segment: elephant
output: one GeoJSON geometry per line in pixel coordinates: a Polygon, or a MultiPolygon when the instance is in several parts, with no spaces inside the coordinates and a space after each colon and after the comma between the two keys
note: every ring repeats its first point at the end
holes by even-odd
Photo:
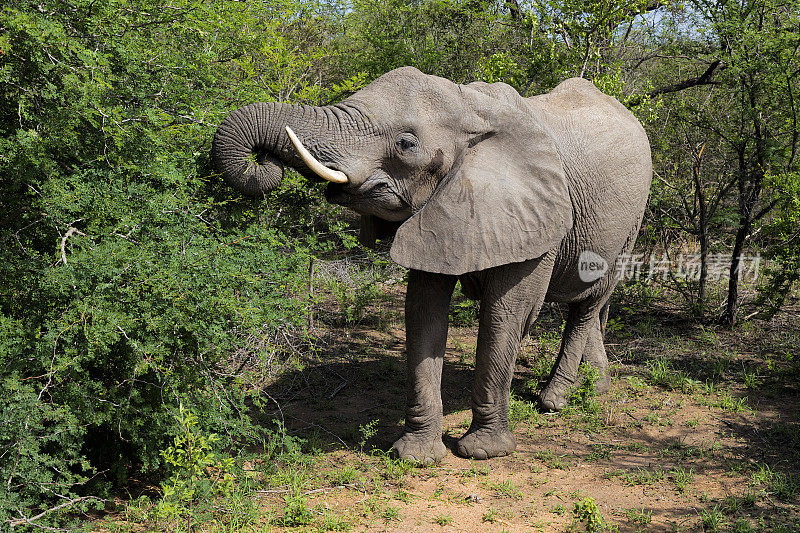
{"type": "Polygon", "coordinates": [[[517,444],[509,426],[510,390],[518,349],[544,302],[560,302],[569,307],[561,347],[549,379],[538,397],[544,409],[564,409],[581,360],[598,368],[607,387],[608,362],[603,342],[606,304],[619,279],[613,267],[619,256],[630,252],[638,233],[649,193],[652,171],[649,142],[643,127],[625,107],[583,78],[567,79],[545,94],[524,98],[508,84],[476,82],[461,85],[407,66],[388,72],[337,104],[325,106],[255,103],[233,111],[218,127],[212,143],[212,163],[225,182],[243,194],[259,196],[279,185],[285,165],[310,178],[327,180],[326,200],[352,209],[395,234],[389,256],[409,271],[405,308],[407,373],[407,400],[404,432],[391,449],[401,458],[423,463],[441,461],[448,453],[442,439],[443,421],[441,374],[448,329],[449,303],[458,279],[466,297],[480,301],[475,369],[471,395],[472,423],[455,448],[460,456],[482,459],[513,453],[517,444]]]}

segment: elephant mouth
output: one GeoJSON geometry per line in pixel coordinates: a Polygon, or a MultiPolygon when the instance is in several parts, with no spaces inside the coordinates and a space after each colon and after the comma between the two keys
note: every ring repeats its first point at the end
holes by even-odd
{"type": "Polygon", "coordinates": [[[394,186],[394,180],[390,177],[381,173],[371,177],[359,185],[329,183],[325,192],[326,201],[349,208],[361,214],[371,214],[390,221],[401,221],[410,217],[412,213],[410,205],[399,195],[394,186]]]}

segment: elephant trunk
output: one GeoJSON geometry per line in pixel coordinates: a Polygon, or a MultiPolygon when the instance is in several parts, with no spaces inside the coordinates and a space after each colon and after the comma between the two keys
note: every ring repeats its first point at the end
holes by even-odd
{"type": "Polygon", "coordinates": [[[313,146],[324,146],[332,128],[341,129],[337,121],[331,121],[331,114],[325,108],[275,103],[255,103],[233,111],[219,126],[212,143],[212,161],[217,172],[221,174],[226,183],[244,195],[259,196],[276,188],[282,179],[284,165],[307,171],[309,166],[303,161],[287,135],[286,126],[290,126],[301,139],[313,139],[313,146]]]}

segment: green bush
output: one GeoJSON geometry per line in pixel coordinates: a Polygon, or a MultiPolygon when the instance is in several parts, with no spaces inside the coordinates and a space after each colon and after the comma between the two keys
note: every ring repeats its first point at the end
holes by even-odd
{"type": "Polygon", "coordinates": [[[474,301],[467,298],[462,291],[460,282],[457,282],[452,298],[450,308],[450,320],[452,325],[462,327],[470,327],[476,324],[479,316],[480,305],[478,301],[474,301]]]}
{"type": "Polygon", "coordinates": [[[162,452],[182,429],[173,415],[181,405],[202,416],[196,421],[200,434],[219,434],[218,448],[247,439],[254,430],[247,412],[258,405],[256,374],[282,349],[276,338],[305,338],[309,250],[317,245],[310,227],[323,227],[331,210],[317,208],[318,192],[305,190],[296,174],[273,197],[294,198],[292,227],[276,218],[277,208],[237,197],[210,174],[207,154],[214,127],[231,109],[250,101],[275,99],[275,83],[254,83],[259,76],[279,75],[297,82],[297,92],[281,98],[295,99],[324,97],[318,87],[302,78],[304,68],[322,54],[297,21],[280,15],[295,8],[288,2],[209,3],[188,1],[166,11],[156,0],[81,0],[70,2],[9,3],[0,10],[0,277],[0,417],[0,529],[33,518],[41,527],[64,522],[64,513],[104,506],[111,489],[124,483],[133,471],[142,479],[165,472],[162,452]],[[305,48],[287,57],[279,52],[297,39],[305,48]]]}

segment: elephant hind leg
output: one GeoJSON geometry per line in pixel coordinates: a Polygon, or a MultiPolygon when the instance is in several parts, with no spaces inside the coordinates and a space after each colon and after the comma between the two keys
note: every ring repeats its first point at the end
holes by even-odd
{"type": "Polygon", "coordinates": [[[565,408],[567,404],[569,391],[576,382],[579,364],[587,356],[587,348],[590,364],[600,365],[603,370],[607,370],[607,361],[602,341],[602,334],[600,330],[600,310],[603,301],[581,301],[569,305],[569,312],[563,335],[560,351],[548,382],[540,394],[540,403],[545,410],[559,411],[565,408]]]}
{"type": "Polygon", "coordinates": [[[598,379],[594,385],[597,392],[601,394],[607,392],[610,385],[610,381],[608,373],[608,361],[604,345],[603,323],[602,312],[600,316],[590,324],[586,345],[582,358],[582,362],[590,365],[598,371],[598,379]]]}
{"type": "Polygon", "coordinates": [[[610,386],[610,379],[608,373],[608,360],[604,344],[605,330],[607,322],[610,303],[607,300],[599,310],[597,324],[592,324],[589,330],[589,334],[582,358],[582,362],[590,365],[598,371],[598,379],[595,384],[595,390],[601,394],[606,392],[610,386]]]}

